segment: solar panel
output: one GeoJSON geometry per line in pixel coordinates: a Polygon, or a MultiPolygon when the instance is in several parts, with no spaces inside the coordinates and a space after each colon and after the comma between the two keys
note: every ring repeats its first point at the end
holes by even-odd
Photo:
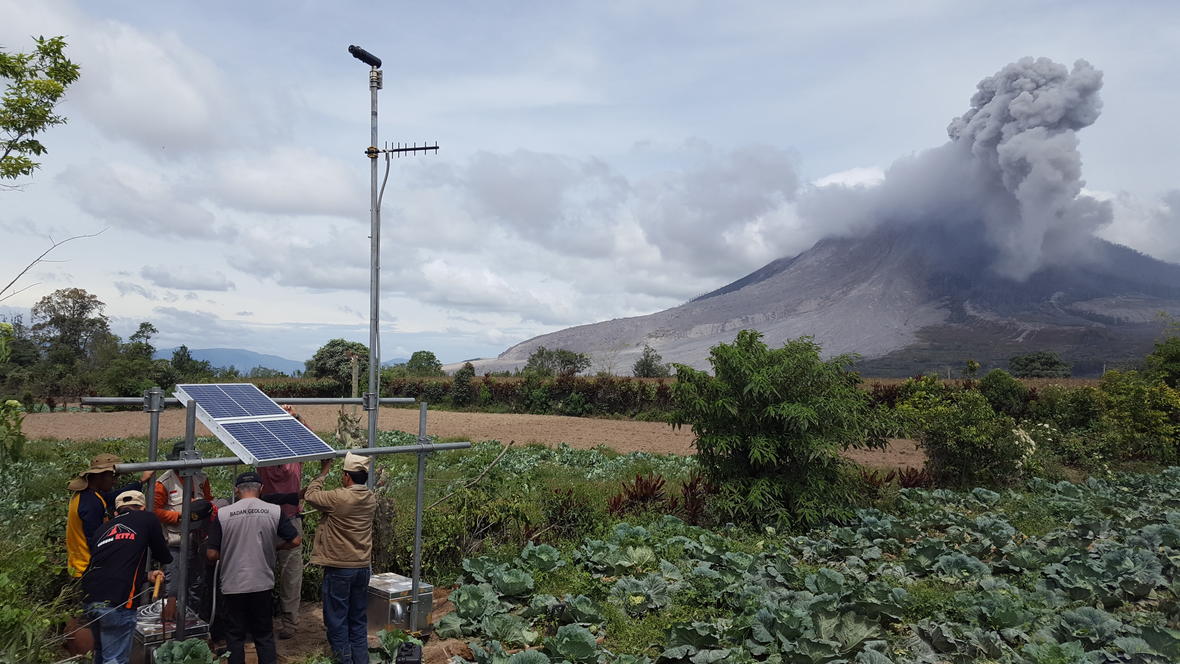
{"type": "Polygon", "coordinates": [[[335,456],[335,451],[300,422],[296,420],[254,385],[249,383],[232,384],[191,384],[177,385],[174,394],[182,403],[192,400],[196,402],[196,417],[245,463],[260,466],[273,465],[295,461],[322,459],[335,456]]]}

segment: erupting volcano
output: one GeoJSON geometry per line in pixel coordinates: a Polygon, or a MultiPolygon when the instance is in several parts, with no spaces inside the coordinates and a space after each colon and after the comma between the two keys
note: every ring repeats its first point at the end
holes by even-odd
{"type": "Polygon", "coordinates": [[[740,279],[675,308],[648,315],[579,326],[530,339],[476,365],[482,369],[519,367],[538,345],[584,352],[624,373],[647,343],[667,360],[706,368],[709,347],[732,340],[739,329],[759,329],[771,345],[803,335],[813,335],[828,353],[859,352],[865,375],[904,375],[962,365],[970,357],[992,367],[1019,353],[1052,349],[1074,365],[1075,376],[1100,373],[1103,365],[1141,357],[1160,330],[1159,311],[1180,316],[1180,268],[1095,236],[1112,219],[1111,205],[1084,194],[1077,132],[1098,120],[1103,75],[1081,59],[1071,69],[1046,59],[1025,58],[980,81],[966,113],[950,121],[947,143],[895,162],[877,186],[821,186],[799,195],[799,215],[820,227],[842,229],[797,256],[780,258],[740,279]]]}

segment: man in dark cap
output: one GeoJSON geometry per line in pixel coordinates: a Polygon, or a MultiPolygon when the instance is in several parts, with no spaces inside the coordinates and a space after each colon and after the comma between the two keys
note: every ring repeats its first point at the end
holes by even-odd
{"type": "Polygon", "coordinates": [[[247,633],[253,637],[259,664],[275,664],[277,656],[273,628],[272,590],[275,582],[276,542],[283,540],[277,547],[283,549],[299,547],[302,539],[289,520],[282,517],[280,507],[261,500],[263,484],[259,474],[252,471],[240,474],[235,481],[235,502],[219,510],[212,524],[207,542],[209,561],[219,561],[218,577],[225,602],[226,640],[230,655],[228,664],[245,664],[244,646],[247,633]]]}

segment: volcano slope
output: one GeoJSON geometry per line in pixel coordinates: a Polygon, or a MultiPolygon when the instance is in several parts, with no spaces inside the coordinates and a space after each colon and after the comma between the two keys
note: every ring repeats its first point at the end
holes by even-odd
{"type": "Polygon", "coordinates": [[[859,239],[826,239],[797,257],[777,260],[739,280],[678,307],[649,315],[579,326],[530,339],[479,365],[489,368],[520,366],[538,346],[586,352],[597,358],[609,356],[623,367],[634,361],[646,342],[667,360],[706,368],[709,349],[718,343],[731,342],[739,329],[759,329],[771,345],[804,335],[814,336],[828,354],[855,352],[864,358],[857,367],[866,376],[907,376],[948,366],[960,367],[970,357],[988,366],[1003,366],[1011,355],[1038,350],[1054,350],[1074,366],[1074,375],[1095,375],[1104,367],[1141,358],[1161,330],[1160,311],[1180,316],[1180,267],[1098,239],[1091,240],[1086,257],[1073,265],[1045,267],[1021,282],[988,271],[989,251],[984,245],[962,246],[948,233],[928,228],[899,231],[883,228],[859,239]]]}

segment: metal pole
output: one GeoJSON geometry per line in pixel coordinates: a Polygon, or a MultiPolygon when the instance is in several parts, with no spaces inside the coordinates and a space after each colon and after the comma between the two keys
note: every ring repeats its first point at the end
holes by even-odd
{"type": "MultiPolygon", "coordinates": [[[[379,387],[379,364],[378,341],[380,282],[380,222],[378,204],[378,165],[377,156],[378,134],[378,91],[381,86],[381,74],[378,63],[373,63],[369,75],[369,84],[371,95],[371,150],[367,152],[371,162],[371,243],[369,370],[368,392],[365,407],[368,412],[368,447],[375,447],[377,439],[379,387]]],[[[369,463],[368,486],[372,488],[375,482],[375,463],[369,463]]]]}
{"type": "MultiPolygon", "coordinates": [[[[175,639],[184,640],[187,605],[188,571],[190,547],[189,543],[192,490],[192,477],[193,469],[184,469],[178,472],[182,486],[182,502],[180,522],[181,537],[179,553],[180,559],[177,563],[174,590],[176,594],[175,639]]],[[[182,456],[188,461],[191,457],[195,442],[196,414],[196,401],[189,400],[186,406],[186,418],[185,451],[182,456]]]]}
{"type": "MultiPolygon", "coordinates": [[[[153,387],[144,393],[144,410],[149,413],[149,444],[148,457],[149,461],[156,461],[158,457],[159,425],[160,413],[163,408],[163,390],[158,387],[153,387]]],[[[148,481],[145,489],[146,493],[146,510],[150,512],[154,509],[154,491],[155,479],[153,475],[148,481]]]]}
{"type": "MultiPolygon", "coordinates": [[[[203,458],[168,460],[153,462],[125,463],[115,465],[116,473],[126,473],[141,472],[146,470],[189,469],[223,466],[241,465],[242,461],[237,457],[219,457],[215,458],[203,458]]],[[[335,451],[335,456],[341,457],[349,453],[365,456],[373,456],[387,454],[415,454],[419,452],[430,452],[468,449],[473,445],[469,442],[455,442],[424,445],[409,445],[368,448],[335,451]]]]}
{"type": "MultiPolygon", "coordinates": [[[[411,632],[417,631],[418,627],[419,590],[421,570],[422,529],[424,502],[424,490],[426,459],[429,452],[424,449],[417,453],[418,458],[416,484],[415,521],[415,529],[412,564],[412,577],[410,619],[409,627],[411,632]]],[[[426,434],[427,404],[423,401],[420,405],[418,443],[420,448],[428,445],[428,438],[426,434]]]]}
{"type": "MultiPolygon", "coordinates": [[[[270,400],[280,404],[307,405],[363,405],[364,399],[360,398],[332,398],[310,397],[275,397],[270,400]]],[[[81,404],[93,406],[131,406],[142,405],[143,397],[81,397],[81,404]]],[[[414,397],[385,397],[378,400],[382,404],[410,404],[418,402],[414,397]]],[[[182,405],[177,398],[164,398],[161,406],[178,406],[182,405]]]]}
{"type": "MultiPolygon", "coordinates": [[[[143,405],[145,411],[149,413],[149,441],[148,460],[154,463],[158,458],[159,420],[161,411],[163,407],[163,390],[156,386],[144,392],[143,405]]],[[[145,488],[146,511],[152,513],[154,509],[154,500],[155,478],[153,474],[147,481],[145,488]]],[[[149,548],[145,553],[145,569],[150,570],[152,556],[149,548]]]]}

